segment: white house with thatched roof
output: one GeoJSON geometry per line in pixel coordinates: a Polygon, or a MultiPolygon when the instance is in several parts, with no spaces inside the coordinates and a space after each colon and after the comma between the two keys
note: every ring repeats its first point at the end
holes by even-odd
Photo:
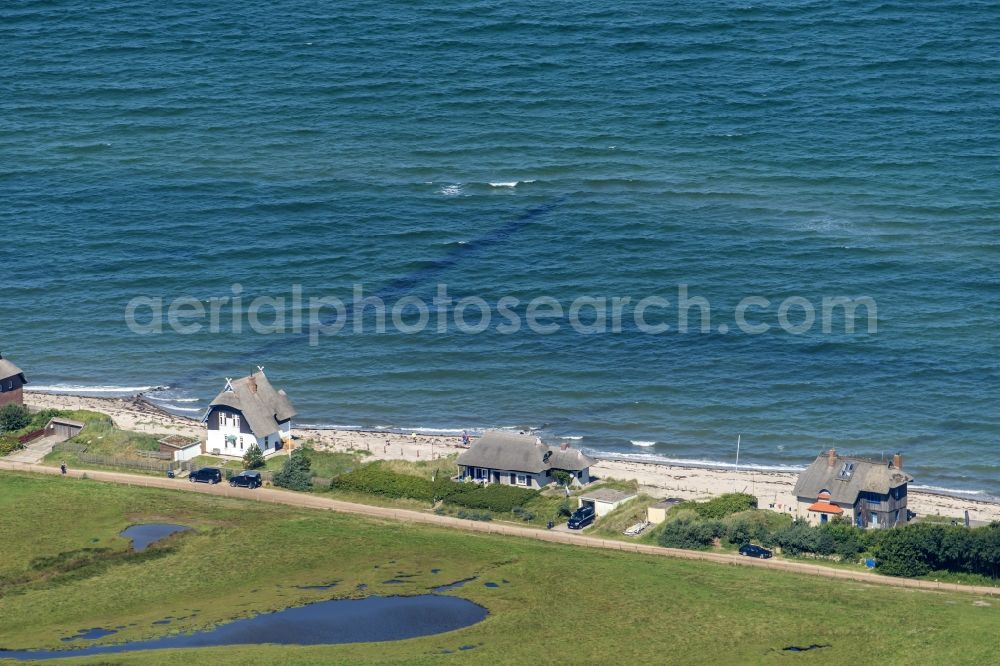
{"type": "Polygon", "coordinates": [[[546,486],[556,480],[555,471],[560,470],[569,474],[573,485],[582,485],[590,482],[589,468],[596,462],[591,458],[566,444],[556,447],[547,446],[536,436],[503,431],[487,431],[466,450],[458,456],[459,479],[487,484],[493,483],[539,489],[546,486]]]}
{"type": "Polygon", "coordinates": [[[907,487],[912,478],[902,470],[902,456],[897,452],[890,461],[879,461],[858,457],[838,455],[835,448],[820,454],[810,466],[799,475],[794,490],[797,499],[796,516],[813,524],[822,524],[837,518],[845,518],[858,527],[882,528],[904,525],[908,522],[907,487]]]}
{"type": "Polygon", "coordinates": [[[257,444],[265,457],[273,455],[282,449],[291,437],[291,420],[297,413],[284,391],[273,388],[260,366],[257,372],[239,379],[227,379],[225,388],[211,403],[203,418],[207,426],[206,453],[225,456],[242,457],[253,444],[257,444]]]}

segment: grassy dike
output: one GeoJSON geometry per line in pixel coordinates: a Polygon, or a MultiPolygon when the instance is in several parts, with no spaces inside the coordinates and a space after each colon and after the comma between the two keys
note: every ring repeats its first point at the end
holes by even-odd
{"type": "Polygon", "coordinates": [[[479,579],[449,594],[465,597],[488,608],[491,615],[480,624],[447,634],[387,643],[312,647],[258,646],[148,652],[60,660],[51,663],[177,664],[184,663],[252,664],[485,663],[785,663],[792,659],[815,663],[988,663],[996,656],[991,639],[1000,623],[1000,605],[971,595],[899,589],[750,568],[601,551],[172,491],[129,487],[83,480],[2,472],[0,476],[0,648],[66,647],[59,639],[82,628],[128,626],[108,642],[144,638],[201,628],[237,617],[323,599],[368,594],[417,594],[441,584],[473,576],[479,579]],[[131,555],[118,532],[133,522],[178,522],[196,528],[147,554],[131,555]],[[792,654],[779,650],[786,645],[830,644],[815,652],[792,654]],[[336,582],[327,592],[295,587],[336,582]],[[168,626],[152,624],[169,616],[177,618],[168,626]],[[403,585],[384,584],[402,574],[403,585]],[[510,582],[486,589],[484,581],[510,582]]]}

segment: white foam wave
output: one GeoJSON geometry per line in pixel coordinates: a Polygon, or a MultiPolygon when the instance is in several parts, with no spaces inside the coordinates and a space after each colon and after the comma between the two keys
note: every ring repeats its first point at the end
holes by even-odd
{"type": "Polygon", "coordinates": [[[164,409],[177,412],[200,413],[205,410],[198,408],[182,407],[167,403],[162,405],[164,409]]]}
{"type": "Polygon", "coordinates": [[[449,184],[441,187],[438,191],[438,193],[447,196],[456,196],[462,194],[463,189],[461,184],[449,184]]]}
{"type": "Polygon", "coordinates": [[[630,443],[635,446],[644,447],[651,447],[655,445],[657,441],[645,440],[630,440],[630,443]]]}
{"type": "Polygon", "coordinates": [[[583,436],[579,436],[573,435],[575,436],[562,436],[558,437],[559,439],[568,440],[578,441],[583,439],[583,436]]]}
{"type": "MultiPolygon", "coordinates": [[[[735,463],[698,459],[687,459],[675,458],[649,453],[619,453],[602,450],[591,450],[587,452],[596,458],[609,459],[617,459],[654,464],[702,468],[731,470],[736,468],[735,463]]],[[[806,468],[800,465],[760,464],[740,462],[739,471],[784,472],[799,472],[806,468]]]]}
{"type": "Polygon", "coordinates": [[[957,489],[937,486],[913,484],[909,486],[912,490],[923,491],[953,495],[969,496],[971,498],[984,499],[991,496],[983,490],[957,489]]]}
{"type": "Polygon", "coordinates": [[[100,394],[114,394],[129,395],[142,392],[166,389],[170,387],[158,386],[124,386],[102,385],[89,386],[83,385],[58,384],[56,385],[36,385],[29,388],[25,387],[25,391],[56,393],[89,394],[87,393],[100,394]]]}
{"type": "Polygon", "coordinates": [[[201,398],[172,398],[152,396],[145,396],[150,400],[160,402],[183,403],[192,403],[201,401],[201,398]]]}
{"type": "Polygon", "coordinates": [[[526,184],[535,182],[535,180],[531,180],[517,181],[511,181],[489,182],[489,185],[496,188],[512,188],[516,187],[520,184],[526,184]]]}

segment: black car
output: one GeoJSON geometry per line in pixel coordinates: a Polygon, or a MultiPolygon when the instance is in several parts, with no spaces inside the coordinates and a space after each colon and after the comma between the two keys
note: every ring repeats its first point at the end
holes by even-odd
{"type": "Polygon", "coordinates": [[[260,473],[255,471],[243,471],[238,474],[233,476],[229,481],[230,486],[235,487],[243,487],[251,489],[261,487],[262,483],[262,478],[260,473]]]}
{"type": "Polygon", "coordinates": [[[222,482],[222,471],[218,468],[205,467],[195,470],[190,473],[189,478],[190,482],[197,482],[215,484],[222,482]]]}
{"type": "Polygon", "coordinates": [[[767,559],[772,557],[772,551],[757,545],[749,544],[742,545],[739,550],[739,554],[745,556],[763,559],[767,559]]]}
{"type": "Polygon", "coordinates": [[[593,522],[596,516],[594,505],[584,505],[576,510],[569,518],[567,525],[568,529],[582,529],[593,522]]]}

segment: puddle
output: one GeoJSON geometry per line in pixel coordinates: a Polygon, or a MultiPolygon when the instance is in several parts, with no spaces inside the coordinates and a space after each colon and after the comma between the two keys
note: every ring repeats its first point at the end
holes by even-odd
{"type": "Polygon", "coordinates": [[[102,628],[92,628],[88,629],[80,629],[77,634],[59,639],[64,642],[69,642],[79,640],[96,640],[117,633],[118,629],[110,630],[102,628]]]}
{"type": "Polygon", "coordinates": [[[488,588],[498,588],[499,586],[497,583],[493,582],[488,582],[484,583],[484,586],[488,588]]]}
{"type": "Polygon", "coordinates": [[[131,539],[133,548],[137,552],[141,552],[147,549],[150,545],[175,533],[186,531],[191,531],[191,528],[181,525],[161,523],[152,523],[148,524],[143,524],[133,525],[127,528],[120,533],[121,536],[131,539]]]}
{"type": "Polygon", "coordinates": [[[461,651],[467,651],[475,649],[476,646],[472,645],[464,645],[457,648],[461,651]]]}
{"type": "Polygon", "coordinates": [[[389,584],[393,585],[398,584],[404,584],[408,582],[409,581],[405,581],[397,579],[390,579],[382,582],[384,583],[382,584],[389,584]]]}
{"type": "Polygon", "coordinates": [[[440,593],[460,588],[470,582],[475,580],[477,577],[471,577],[433,588],[432,592],[440,593]]]}
{"type": "MultiPolygon", "coordinates": [[[[443,633],[476,624],[489,614],[484,608],[464,599],[445,596],[421,595],[409,597],[371,597],[364,599],[331,600],[233,621],[208,630],[156,639],[113,645],[100,645],[66,650],[0,650],[0,658],[11,658],[20,660],[47,659],[172,648],[190,648],[255,644],[312,645],[391,641],[443,633]]],[[[104,631],[99,628],[85,631],[104,631]]]]}
{"type": "Polygon", "coordinates": [[[294,586],[298,589],[309,590],[328,590],[334,588],[339,584],[335,582],[327,584],[311,585],[302,585],[294,586]]]}
{"type": "Polygon", "coordinates": [[[830,647],[828,644],[820,645],[816,644],[812,644],[808,646],[790,646],[783,648],[783,651],[795,652],[799,652],[810,651],[830,647]]]}
{"type": "Polygon", "coordinates": [[[158,620],[151,623],[154,625],[167,625],[171,624],[172,620],[168,619],[161,619],[163,620],[158,620]]]}

